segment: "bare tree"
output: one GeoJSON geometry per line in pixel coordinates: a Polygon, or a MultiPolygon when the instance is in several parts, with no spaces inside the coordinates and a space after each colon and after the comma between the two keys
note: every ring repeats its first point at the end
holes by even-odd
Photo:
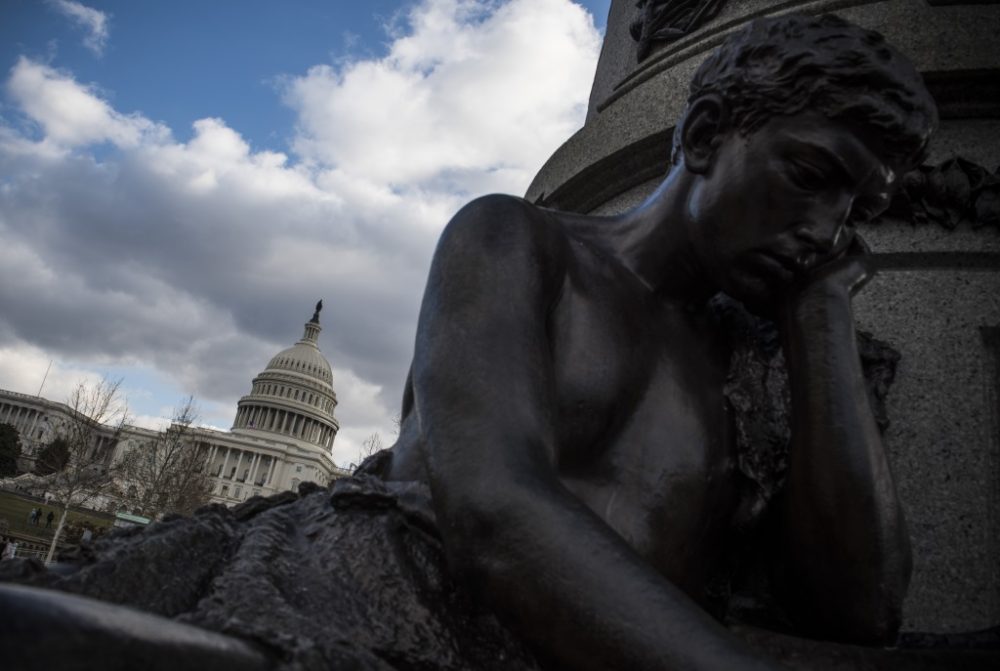
{"type": "Polygon", "coordinates": [[[133,447],[123,454],[115,471],[120,483],[120,499],[132,512],[151,518],[164,514],[173,513],[189,515],[210,500],[212,484],[204,468],[205,457],[198,449],[192,428],[197,418],[197,411],[193,397],[189,397],[175,412],[171,426],[151,440],[133,447]]]}
{"type": "Polygon", "coordinates": [[[58,436],[43,447],[36,458],[33,470],[35,475],[44,476],[61,471],[66,467],[69,457],[67,442],[64,438],[58,436]]]}
{"type": "Polygon", "coordinates": [[[0,423],[0,478],[16,476],[18,471],[17,460],[21,455],[22,447],[20,441],[20,435],[15,426],[8,423],[0,423]]]}
{"type": "Polygon", "coordinates": [[[383,449],[383,445],[381,437],[378,432],[374,432],[364,440],[358,454],[357,463],[359,465],[368,457],[383,449]]]}
{"type": "Polygon", "coordinates": [[[113,458],[115,449],[128,418],[127,407],[120,393],[121,380],[113,381],[105,378],[92,386],[81,382],[70,395],[67,404],[71,411],[67,420],[57,430],[57,438],[62,440],[64,450],[46,450],[39,455],[39,466],[43,472],[49,472],[45,486],[62,509],[58,524],[45,561],[51,561],[65,525],[69,507],[85,504],[114,490],[113,458]],[[54,463],[45,463],[50,458],[54,463]]]}

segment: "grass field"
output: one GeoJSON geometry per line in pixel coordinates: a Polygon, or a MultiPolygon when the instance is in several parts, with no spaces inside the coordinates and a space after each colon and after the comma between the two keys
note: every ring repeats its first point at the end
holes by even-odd
{"type": "MultiPolygon", "coordinates": [[[[5,491],[0,491],[0,519],[6,519],[9,525],[10,530],[50,539],[58,524],[61,508],[56,506],[40,503],[36,500],[5,491]],[[43,509],[37,528],[28,523],[28,516],[32,508],[39,506],[43,509]],[[46,517],[49,511],[55,513],[51,529],[45,529],[46,517]]],[[[86,522],[98,528],[112,526],[113,520],[103,516],[70,510],[67,519],[67,525],[79,526],[82,522],[86,522]]]]}

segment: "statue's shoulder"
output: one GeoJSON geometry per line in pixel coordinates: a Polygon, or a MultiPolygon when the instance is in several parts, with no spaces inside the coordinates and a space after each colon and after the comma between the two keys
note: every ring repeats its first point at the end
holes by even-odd
{"type": "Polygon", "coordinates": [[[551,228],[555,220],[551,211],[533,204],[520,197],[504,194],[490,194],[472,200],[459,210],[449,223],[449,227],[480,227],[486,231],[491,230],[502,232],[525,226],[536,228],[551,228]]]}
{"type": "Polygon", "coordinates": [[[549,210],[542,208],[516,196],[496,194],[480,197],[468,203],[456,213],[444,230],[436,252],[436,256],[458,253],[473,258],[481,254],[488,260],[510,263],[540,256],[552,261],[557,260],[565,251],[567,240],[566,232],[560,220],[549,210]]]}

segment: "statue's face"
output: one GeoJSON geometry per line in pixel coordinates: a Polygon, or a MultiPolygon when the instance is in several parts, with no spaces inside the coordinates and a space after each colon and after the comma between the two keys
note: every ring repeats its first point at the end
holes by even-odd
{"type": "Polygon", "coordinates": [[[721,135],[708,170],[697,179],[689,204],[692,242],[703,268],[722,290],[752,306],[772,303],[780,290],[800,274],[844,252],[854,237],[856,225],[875,216],[887,207],[896,173],[877,155],[878,137],[869,137],[840,122],[830,120],[814,111],[774,118],[746,137],[734,130],[721,135]]]}

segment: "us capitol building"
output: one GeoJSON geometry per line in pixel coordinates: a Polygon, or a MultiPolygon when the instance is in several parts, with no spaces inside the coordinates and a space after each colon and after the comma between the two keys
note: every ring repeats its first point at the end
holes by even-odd
{"type": "MultiPolygon", "coordinates": [[[[253,379],[250,392],[238,401],[235,420],[229,432],[191,426],[188,432],[191,443],[204,455],[207,471],[212,480],[212,502],[233,505],[255,495],[267,496],[285,490],[294,490],[304,481],[323,485],[350,472],[335,465],[330,454],[340,425],[334,415],[337,399],[332,383],[331,367],[317,345],[321,327],[319,322],[320,302],[298,342],[274,356],[263,371],[253,379]]],[[[59,434],[59,427],[70,420],[72,410],[65,404],[11,391],[0,390],[0,423],[10,423],[19,431],[22,447],[22,466],[31,467],[38,452],[59,434]]],[[[110,427],[105,438],[109,464],[126,451],[157,439],[163,433],[137,427],[127,427],[116,444],[112,444],[110,427]]]]}

